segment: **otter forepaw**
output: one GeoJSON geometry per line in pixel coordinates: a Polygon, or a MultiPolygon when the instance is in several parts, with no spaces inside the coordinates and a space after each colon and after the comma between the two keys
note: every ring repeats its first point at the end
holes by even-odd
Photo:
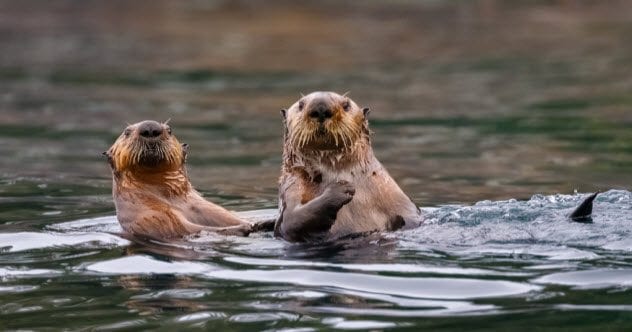
{"type": "Polygon", "coordinates": [[[248,236],[253,230],[253,226],[249,224],[245,224],[241,225],[233,226],[219,228],[215,232],[218,234],[229,236],[248,236]]]}
{"type": "Polygon", "coordinates": [[[355,193],[355,188],[349,181],[341,180],[336,182],[329,185],[326,190],[326,194],[329,201],[336,205],[340,207],[348,203],[352,200],[355,193]]]}

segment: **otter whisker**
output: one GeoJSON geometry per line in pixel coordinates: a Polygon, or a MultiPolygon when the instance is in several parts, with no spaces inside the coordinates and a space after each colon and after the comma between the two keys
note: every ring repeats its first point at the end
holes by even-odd
{"type": "Polygon", "coordinates": [[[171,154],[167,154],[164,148],[164,145],[162,144],[161,143],[158,147],[157,151],[158,159],[164,159],[169,163],[171,164],[172,162],[170,155],[171,154]]]}

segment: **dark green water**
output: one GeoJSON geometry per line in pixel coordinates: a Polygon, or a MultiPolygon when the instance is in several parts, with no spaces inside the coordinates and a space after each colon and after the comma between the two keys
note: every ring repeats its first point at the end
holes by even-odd
{"type": "MultiPolygon", "coordinates": [[[[226,3],[222,2],[0,1],[0,329],[138,330],[142,329],[297,330],[359,329],[444,330],[628,330],[632,328],[632,174],[632,7],[626,2],[539,1],[520,3],[494,1],[372,2],[352,3],[324,2],[226,3]],[[263,233],[247,239],[207,238],[182,248],[130,243],[116,235],[109,169],[100,155],[127,124],[145,119],[170,120],[175,134],[190,146],[189,173],[193,183],[209,200],[238,211],[276,208],[281,136],[280,109],[291,105],[300,95],[315,90],[347,91],[358,104],[371,107],[374,151],[414,202],[428,208],[429,223],[418,230],[393,234],[335,248],[290,246],[263,233]],[[608,191],[597,199],[593,224],[570,224],[564,217],[581,199],[574,192],[608,191]]],[[[264,209],[255,216],[269,216],[272,212],[264,209]]]]}

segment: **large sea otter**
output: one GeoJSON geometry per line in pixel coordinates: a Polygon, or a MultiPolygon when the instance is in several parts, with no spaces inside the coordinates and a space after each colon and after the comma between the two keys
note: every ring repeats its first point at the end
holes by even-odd
{"type": "Polygon", "coordinates": [[[367,116],[369,108],[361,108],[349,97],[331,92],[314,92],[296,101],[288,110],[282,110],[285,128],[282,170],[279,187],[279,204],[280,214],[275,225],[275,235],[292,242],[325,241],[358,234],[379,231],[388,231],[419,226],[422,221],[420,210],[401,189],[374,155],[371,145],[367,116]]]}
{"type": "Polygon", "coordinates": [[[189,181],[185,166],[187,145],[179,143],[167,124],[154,121],[143,121],[127,127],[105,154],[111,167],[113,178],[113,195],[118,219],[123,229],[131,235],[164,241],[206,231],[229,235],[247,235],[254,229],[251,224],[240,219],[224,208],[207,201],[194,189],[189,181]]]}

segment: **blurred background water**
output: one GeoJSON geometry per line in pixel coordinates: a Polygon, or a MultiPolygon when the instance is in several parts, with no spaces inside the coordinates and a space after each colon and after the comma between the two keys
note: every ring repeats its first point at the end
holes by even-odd
{"type": "Polygon", "coordinates": [[[626,1],[347,1],[32,1],[0,1],[0,236],[0,293],[0,328],[13,329],[35,327],[105,328],[212,327],[234,330],[259,330],[297,327],[310,329],[469,328],[532,326],[620,330],[631,325],[630,189],[632,179],[632,4],[626,1]],[[132,244],[106,232],[114,226],[110,171],[101,156],[127,124],[145,119],[170,120],[175,134],[190,146],[189,171],[193,184],[209,199],[234,210],[275,209],[282,134],[279,110],[292,104],[301,94],[317,90],[347,91],[359,105],[371,107],[374,152],[401,186],[419,206],[438,207],[430,225],[382,246],[380,238],[366,248],[332,254],[306,248],[292,249],[266,235],[246,240],[214,241],[212,245],[180,253],[132,244]],[[593,225],[568,226],[562,217],[580,198],[554,194],[616,189],[600,199],[601,213],[593,225]],[[452,297],[451,289],[468,289],[458,282],[466,274],[470,281],[515,282],[484,285],[470,297],[495,299],[467,302],[464,295],[452,297]],[[57,223],[105,216],[107,228],[94,218],[90,229],[49,228],[57,223]],[[114,260],[115,270],[124,270],[121,256],[146,269],[123,274],[97,264],[114,260]],[[590,285],[611,285],[595,289],[560,273],[584,272],[597,274],[590,285]],[[280,273],[287,270],[313,278],[322,282],[299,281],[280,273]],[[167,273],[148,275],[156,262],[169,262],[167,273]],[[438,281],[438,294],[423,290],[438,281]],[[248,260],[262,253],[273,261],[248,260]],[[254,264],[265,271],[246,273],[254,264]]]}

